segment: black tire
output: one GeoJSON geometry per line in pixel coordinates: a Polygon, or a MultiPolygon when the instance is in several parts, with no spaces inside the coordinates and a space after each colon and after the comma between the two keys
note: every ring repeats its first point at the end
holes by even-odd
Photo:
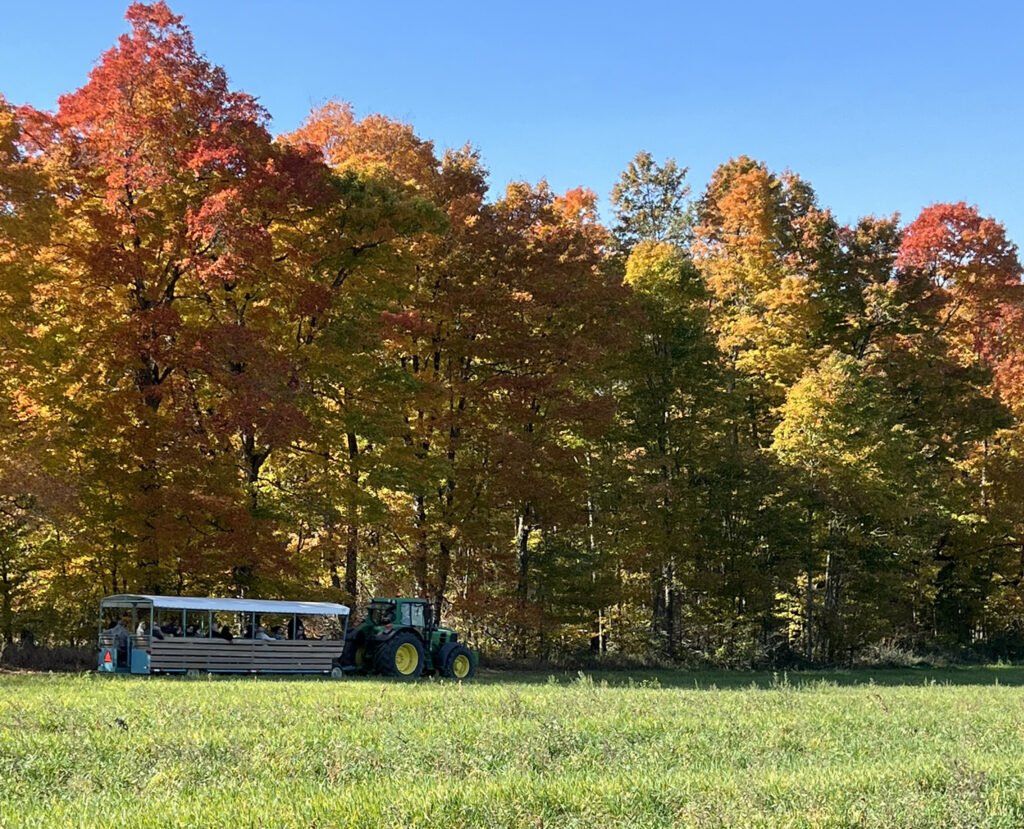
{"type": "Polygon", "coordinates": [[[404,679],[413,679],[418,677],[422,674],[424,666],[424,650],[420,639],[411,632],[401,632],[380,646],[377,651],[376,662],[376,670],[383,675],[404,679]]]}
{"type": "Polygon", "coordinates": [[[346,642],[341,660],[341,664],[345,667],[355,668],[360,673],[364,673],[372,663],[372,659],[366,658],[369,657],[364,637],[358,639],[346,642]]]}
{"type": "Polygon", "coordinates": [[[462,680],[469,679],[474,676],[476,667],[470,651],[464,645],[454,642],[452,647],[445,647],[442,651],[444,657],[441,667],[442,676],[462,680]]]}
{"type": "Polygon", "coordinates": [[[446,670],[446,666],[452,651],[458,647],[459,643],[455,642],[448,642],[441,647],[434,658],[434,663],[438,674],[443,677],[450,677],[446,670]]]}

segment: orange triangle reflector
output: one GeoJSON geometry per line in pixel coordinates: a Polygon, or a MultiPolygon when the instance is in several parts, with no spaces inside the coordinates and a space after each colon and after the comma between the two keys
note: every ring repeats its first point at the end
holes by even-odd
{"type": "Polygon", "coordinates": [[[112,659],[110,651],[106,651],[103,659],[104,663],[111,663],[112,659]]]}

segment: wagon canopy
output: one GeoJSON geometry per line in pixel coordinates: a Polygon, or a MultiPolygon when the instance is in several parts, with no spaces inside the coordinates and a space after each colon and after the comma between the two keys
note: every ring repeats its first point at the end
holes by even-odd
{"type": "Polygon", "coordinates": [[[286,601],[267,600],[128,594],[118,594],[101,599],[101,609],[112,608],[135,608],[142,607],[158,609],[197,611],[220,611],[265,614],[333,615],[348,616],[350,610],[346,605],[325,602],[286,601]]]}

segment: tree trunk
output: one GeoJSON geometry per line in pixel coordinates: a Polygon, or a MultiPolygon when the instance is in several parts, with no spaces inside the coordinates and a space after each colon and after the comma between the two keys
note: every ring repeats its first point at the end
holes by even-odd
{"type": "Polygon", "coordinates": [[[450,549],[447,543],[443,539],[439,545],[439,554],[438,571],[436,587],[433,598],[434,612],[434,618],[439,622],[441,617],[445,592],[450,571],[450,564],[451,558],[450,549]]]}
{"type": "Polygon", "coordinates": [[[358,578],[358,563],[359,527],[351,517],[346,537],[345,560],[345,570],[344,587],[347,594],[355,601],[357,597],[358,578]]]}
{"type": "Polygon", "coordinates": [[[834,551],[830,550],[826,560],[824,611],[826,622],[826,635],[822,644],[823,655],[829,662],[833,661],[836,650],[840,643],[841,567],[839,557],[834,551]]]}
{"type": "Polygon", "coordinates": [[[808,533],[805,565],[806,571],[806,580],[804,602],[804,637],[805,657],[808,662],[814,662],[814,594],[813,581],[814,575],[813,571],[814,555],[814,521],[815,513],[813,509],[809,509],[807,520],[808,533]]]}
{"type": "Polygon", "coordinates": [[[665,654],[671,658],[676,657],[675,636],[676,592],[674,582],[674,565],[670,562],[663,565],[651,573],[652,597],[651,629],[653,634],[662,641],[665,654]]]}
{"type": "Polygon", "coordinates": [[[414,499],[415,515],[415,534],[416,538],[413,553],[413,569],[418,595],[424,596],[428,595],[428,552],[426,522],[425,497],[417,494],[414,499]]]}
{"type": "Polygon", "coordinates": [[[348,433],[347,438],[349,457],[349,495],[347,507],[348,514],[347,518],[348,524],[345,553],[345,589],[354,602],[357,598],[358,576],[359,529],[358,491],[359,483],[359,470],[357,464],[359,452],[357,436],[352,433],[348,433]]]}
{"type": "MultiPolygon", "coordinates": [[[[13,586],[6,552],[0,559],[0,630],[6,645],[12,644],[14,639],[12,598],[13,586]]],[[[0,653],[2,653],[2,647],[0,647],[0,653]]]]}
{"type": "Polygon", "coordinates": [[[806,571],[806,579],[804,603],[804,633],[805,657],[808,662],[813,662],[813,573],[811,565],[808,563],[806,571]]]}
{"type": "Polygon", "coordinates": [[[517,596],[522,601],[527,600],[529,587],[529,570],[531,563],[531,553],[529,549],[529,536],[533,526],[530,520],[532,513],[532,505],[527,501],[516,521],[516,535],[515,546],[518,570],[517,587],[517,596]]]}
{"type": "Polygon", "coordinates": [[[334,525],[332,520],[327,525],[325,543],[328,553],[329,575],[332,589],[340,589],[342,585],[341,564],[338,558],[334,534],[334,525]]]}
{"type": "Polygon", "coordinates": [[[256,448],[255,428],[248,427],[241,433],[242,457],[246,483],[252,484],[258,481],[261,468],[269,456],[271,447],[256,448]]]}
{"type": "Polygon", "coordinates": [[[665,600],[667,645],[668,655],[671,660],[676,659],[676,618],[677,610],[676,606],[677,594],[675,586],[675,566],[671,562],[665,569],[665,584],[666,596],[665,600]]]}

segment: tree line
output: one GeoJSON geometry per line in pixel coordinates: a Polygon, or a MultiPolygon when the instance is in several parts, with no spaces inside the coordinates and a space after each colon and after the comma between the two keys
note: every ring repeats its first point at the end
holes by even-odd
{"type": "Polygon", "coordinates": [[[1001,224],[963,203],[933,205],[905,226],[896,215],[840,224],[801,177],[742,156],[719,166],[699,196],[691,193],[685,168],[640,152],[612,190],[613,227],[601,225],[593,192],[518,182],[492,197],[479,152],[470,146],[441,153],[406,124],[334,101],[314,110],[295,133],[272,138],[267,112],[198,52],[181,18],[159,3],[128,8],[129,29],[52,113],[0,101],[0,639],[14,642],[24,629],[56,643],[89,641],[100,595],[122,592],[321,598],[361,604],[371,595],[426,595],[491,654],[552,657],[584,651],[737,665],[836,663],[891,641],[908,648],[972,649],[1014,657],[1023,643],[1024,336],[1021,264],[1001,224]]]}

